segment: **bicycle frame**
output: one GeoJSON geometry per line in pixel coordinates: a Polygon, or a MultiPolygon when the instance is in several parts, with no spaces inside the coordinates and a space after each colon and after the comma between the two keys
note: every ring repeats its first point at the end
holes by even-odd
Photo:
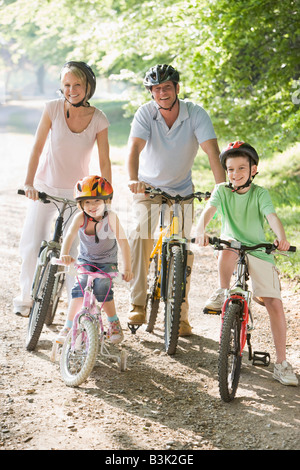
{"type": "MultiPolygon", "coordinates": [[[[110,291],[114,277],[115,282],[120,282],[120,273],[112,272],[108,273],[92,272],[82,269],[85,265],[73,263],[70,269],[62,272],[73,275],[83,274],[87,275],[87,283],[84,290],[83,303],[81,309],[75,316],[73,320],[71,350],[75,348],[76,335],[82,319],[87,319],[94,322],[99,332],[100,332],[101,354],[119,360],[119,356],[111,355],[105,345],[105,334],[101,311],[103,306],[110,291]],[[93,283],[96,278],[110,278],[110,286],[100,307],[93,292],[93,283]]],[[[63,265],[60,261],[56,259],[52,259],[52,264],[63,265]]]]}
{"type": "MultiPolygon", "coordinates": [[[[70,208],[70,218],[73,213],[73,207],[76,207],[76,202],[60,197],[54,197],[42,192],[38,193],[39,198],[42,202],[47,204],[52,202],[56,207],[58,211],[58,215],[56,219],[55,227],[52,239],[48,241],[44,239],[41,243],[32,283],[31,290],[32,306],[30,310],[26,339],[26,349],[31,351],[35,348],[39,339],[44,323],[48,325],[52,323],[61,291],[64,281],[64,277],[54,277],[58,268],[49,266],[51,258],[59,256],[61,247],[61,238],[63,229],[65,209],[70,208]]],[[[24,190],[18,190],[18,194],[26,195],[24,190]]]]}
{"type": "MultiPolygon", "coordinates": [[[[81,310],[76,314],[73,322],[72,333],[72,348],[74,348],[76,339],[77,329],[80,324],[81,318],[87,318],[91,321],[95,322],[100,333],[101,353],[103,355],[108,355],[106,356],[117,358],[117,357],[110,354],[105,346],[104,341],[105,337],[104,333],[104,329],[101,311],[103,305],[111,288],[112,284],[112,277],[119,274],[113,272],[106,275],[102,274],[85,271],[84,274],[88,275],[87,284],[84,291],[83,304],[81,310]],[[101,306],[98,305],[95,296],[93,292],[93,285],[94,279],[99,278],[110,278],[110,285],[106,296],[101,306]],[[104,348],[107,351],[104,354],[104,348]]],[[[82,265],[74,265],[78,268],[82,268],[82,265]]]]}
{"type": "MultiPolygon", "coordinates": [[[[150,256],[150,263],[157,253],[158,257],[158,278],[157,298],[162,298],[165,302],[166,298],[166,271],[167,263],[170,257],[170,245],[173,244],[180,245],[183,251],[182,252],[184,259],[184,264],[185,268],[184,279],[186,282],[186,262],[187,256],[186,254],[188,239],[179,236],[180,219],[179,214],[178,203],[181,198],[178,196],[174,196],[175,203],[170,222],[165,226],[164,222],[165,214],[165,210],[164,206],[168,199],[165,197],[163,192],[162,205],[160,211],[159,236],[150,256]]],[[[184,282],[183,301],[185,297],[185,287],[186,283],[184,282]]],[[[150,194],[152,190],[149,190],[150,194]]]]}

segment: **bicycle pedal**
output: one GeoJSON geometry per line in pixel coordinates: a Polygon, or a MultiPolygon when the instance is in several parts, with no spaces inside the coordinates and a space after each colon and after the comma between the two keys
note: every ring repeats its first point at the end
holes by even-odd
{"type": "Polygon", "coordinates": [[[255,365],[269,366],[270,362],[270,354],[266,352],[262,352],[256,351],[253,353],[252,360],[252,364],[255,365]]]}
{"type": "Polygon", "coordinates": [[[132,334],[136,334],[136,332],[142,324],[135,324],[129,323],[127,324],[129,329],[130,329],[132,334]]]}
{"type": "Polygon", "coordinates": [[[204,314],[216,315],[220,315],[221,314],[221,310],[212,309],[206,308],[204,308],[203,311],[204,314]]]}

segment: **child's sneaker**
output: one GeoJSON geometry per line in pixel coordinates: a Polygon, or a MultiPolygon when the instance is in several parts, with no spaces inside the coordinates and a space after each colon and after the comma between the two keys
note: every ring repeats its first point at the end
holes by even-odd
{"type": "Polygon", "coordinates": [[[288,385],[297,386],[298,384],[298,380],[296,376],[293,371],[292,367],[288,362],[284,360],[281,364],[275,364],[274,369],[273,377],[277,380],[284,385],[288,385]]]}
{"type": "Polygon", "coordinates": [[[111,343],[115,344],[120,343],[123,339],[124,337],[120,322],[121,321],[117,320],[115,321],[109,322],[109,326],[107,334],[107,337],[111,343]]]}
{"type": "Polygon", "coordinates": [[[204,313],[213,313],[220,312],[222,309],[225,298],[224,295],[225,289],[219,288],[211,296],[206,302],[204,306],[204,313]]]}
{"type": "Polygon", "coordinates": [[[69,328],[64,327],[59,333],[55,340],[56,343],[60,344],[64,344],[66,338],[70,330],[69,328]]]}

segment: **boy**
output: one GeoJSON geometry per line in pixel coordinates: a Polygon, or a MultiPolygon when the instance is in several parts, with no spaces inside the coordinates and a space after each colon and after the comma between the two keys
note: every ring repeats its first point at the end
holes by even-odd
{"type": "MultiPolygon", "coordinates": [[[[235,239],[246,245],[253,245],[266,242],[263,227],[265,217],[277,237],[274,242],[278,249],[284,251],[289,249],[290,245],[286,238],[283,226],[277,215],[267,190],[252,183],[253,179],[257,173],[257,167],[259,158],[255,149],[247,143],[236,141],[228,145],[220,154],[220,160],[223,167],[227,172],[229,184],[223,183],[216,186],[208,203],[200,218],[197,228],[197,242],[202,246],[208,245],[208,236],[205,232],[205,228],[218,210],[222,217],[222,232],[221,237],[227,239],[235,239]]],[[[276,363],[274,369],[274,378],[285,385],[298,385],[298,380],[293,371],[291,366],[286,360],[286,322],[281,298],[279,277],[275,267],[274,257],[262,251],[255,251],[248,255],[249,265],[249,273],[252,281],[253,295],[262,299],[268,311],[273,338],[276,351],[276,363]]],[[[237,258],[237,254],[224,248],[218,259],[218,266],[219,288],[205,304],[205,308],[221,310],[224,300],[224,291],[230,287],[230,281],[237,258]]]]}

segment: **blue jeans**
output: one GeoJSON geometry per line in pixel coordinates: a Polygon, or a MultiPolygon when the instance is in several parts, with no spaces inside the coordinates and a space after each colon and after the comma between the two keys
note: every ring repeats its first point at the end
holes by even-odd
{"type": "MultiPolygon", "coordinates": [[[[113,289],[111,288],[109,294],[108,292],[110,284],[110,278],[98,278],[94,280],[93,287],[93,291],[96,298],[98,302],[103,302],[106,296],[106,302],[113,300],[113,289]]],[[[98,267],[101,271],[106,273],[117,272],[117,263],[106,263],[102,264],[90,262],[82,259],[78,259],[78,264],[83,264],[86,271],[92,272],[96,272],[98,267]]],[[[88,276],[84,274],[80,274],[74,285],[72,289],[72,298],[77,298],[84,297],[84,290],[87,284],[87,278],[88,276]]]]}

